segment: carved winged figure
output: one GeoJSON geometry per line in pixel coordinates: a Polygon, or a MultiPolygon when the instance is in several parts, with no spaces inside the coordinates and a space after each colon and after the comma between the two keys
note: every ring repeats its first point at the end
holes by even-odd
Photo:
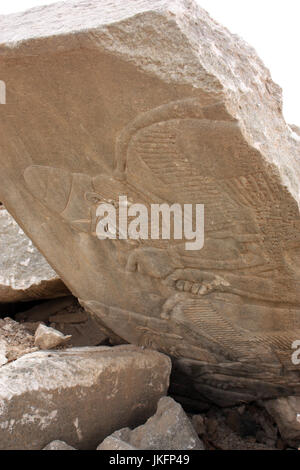
{"type": "Polygon", "coordinates": [[[27,168],[24,174],[28,189],[46,207],[60,216],[72,229],[95,239],[96,209],[99,202],[112,202],[117,206],[119,195],[126,195],[131,203],[142,203],[149,207],[154,203],[205,204],[205,242],[203,250],[188,252],[181,240],[120,240],[98,241],[99,251],[108,250],[113,269],[119,270],[121,279],[135,279],[137,289],[127,295],[140,297],[148,278],[153,302],[141,312],[114,300],[108,305],[95,295],[95,299],[82,299],[83,304],[109,328],[127,341],[154,347],[175,357],[175,381],[183,394],[208,399],[223,405],[234,404],[260,397],[271,397],[296,393],[299,387],[299,375],[291,363],[291,343],[300,337],[300,220],[298,207],[287,197],[277,174],[262,158],[261,152],[247,144],[239,124],[229,116],[224,105],[204,106],[196,99],[189,98],[160,106],[139,116],[121,131],[116,142],[114,171],[109,175],[90,175],[36,165],[27,168]],[[185,386],[176,382],[177,374],[184,374],[187,379],[185,386]]]}

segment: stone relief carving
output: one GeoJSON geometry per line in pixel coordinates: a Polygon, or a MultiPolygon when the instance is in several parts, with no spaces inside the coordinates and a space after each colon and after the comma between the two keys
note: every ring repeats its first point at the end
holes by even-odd
{"type": "Polygon", "coordinates": [[[300,222],[298,206],[292,204],[273,169],[266,164],[258,151],[247,145],[237,122],[229,118],[223,103],[204,107],[197,99],[187,99],[166,104],[140,115],[123,129],[117,138],[115,152],[115,168],[111,175],[100,174],[95,176],[48,166],[31,165],[25,170],[24,175],[28,190],[49,210],[54,212],[75,231],[84,233],[94,239],[97,220],[96,207],[101,202],[112,202],[117,206],[119,195],[126,195],[130,203],[143,203],[148,207],[154,203],[200,203],[205,205],[205,246],[200,252],[186,252],[183,242],[172,240],[116,240],[98,241],[97,249],[102,250],[106,242],[113,255],[120,272],[153,279],[153,295],[158,295],[162,300],[159,312],[149,310],[148,315],[103,304],[100,298],[81,300],[82,304],[109,328],[129,342],[158,349],[171,355],[176,362],[176,370],[188,375],[187,385],[205,398],[209,397],[222,404],[238,403],[259,397],[269,397],[294,393],[299,387],[299,376],[293,369],[290,359],[292,341],[300,338],[300,222]]]}

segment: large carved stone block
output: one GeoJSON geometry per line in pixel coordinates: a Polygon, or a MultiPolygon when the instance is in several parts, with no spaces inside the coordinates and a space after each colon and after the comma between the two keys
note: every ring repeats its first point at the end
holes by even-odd
{"type": "Polygon", "coordinates": [[[272,82],[270,74],[250,47],[216,23],[192,0],[103,1],[67,2],[33,10],[25,15],[14,15],[0,18],[0,76],[7,86],[7,103],[0,108],[0,198],[71,290],[105,327],[129,342],[157,349],[174,357],[174,393],[197,400],[202,399],[225,405],[300,393],[300,372],[291,362],[292,342],[300,337],[300,226],[299,203],[300,185],[299,140],[283,120],[281,90],[272,82]],[[205,204],[205,241],[203,250],[187,251],[181,240],[99,240],[96,236],[96,209],[99,202],[112,202],[117,205],[120,195],[127,196],[129,203],[158,204],[205,204]]]}

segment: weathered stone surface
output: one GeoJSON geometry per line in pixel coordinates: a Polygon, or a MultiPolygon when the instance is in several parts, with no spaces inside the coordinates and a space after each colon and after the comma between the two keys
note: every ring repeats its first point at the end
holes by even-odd
{"type": "Polygon", "coordinates": [[[24,233],[9,213],[4,208],[0,212],[0,245],[1,249],[0,256],[0,302],[5,303],[44,298],[58,297],[67,294],[67,289],[39,251],[35,248],[31,241],[24,233]]]}
{"type": "Polygon", "coordinates": [[[200,440],[191,422],[183,410],[180,404],[175,402],[171,397],[164,397],[159,400],[156,414],[150,418],[146,423],[131,431],[129,428],[116,431],[113,435],[108,437],[104,441],[98,448],[98,450],[114,450],[118,445],[125,447],[126,443],[134,448],[142,450],[204,450],[203,444],[200,440]]]}
{"type": "Polygon", "coordinates": [[[56,440],[47,445],[43,450],[49,451],[50,450],[60,450],[58,451],[65,450],[69,451],[72,450],[76,450],[74,447],[70,446],[64,442],[62,441],[56,440]]]}
{"type": "Polygon", "coordinates": [[[281,435],[283,439],[291,445],[296,445],[297,448],[299,448],[300,442],[300,397],[284,397],[274,400],[266,401],[264,404],[269,414],[273,417],[277,424],[281,435]]]}
{"type": "Polygon", "coordinates": [[[134,346],[120,346],[113,348],[106,347],[92,348],[75,348],[64,351],[40,352],[29,354],[12,363],[0,368],[0,449],[41,449],[54,440],[66,441],[77,449],[95,449],[102,440],[116,430],[128,426],[138,426],[154,413],[159,399],[166,394],[169,385],[170,365],[169,358],[155,351],[143,350],[134,346]]]}
{"type": "Polygon", "coordinates": [[[195,401],[200,398],[223,406],[300,394],[299,370],[291,365],[291,343],[300,338],[300,227],[299,204],[300,184],[299,141],[282,118],[282,93],[252,48],[212,20],[195,2],[188,0],[104,0],[100,2],[90,0],[53,5],[0,19],[0,78],[8,83],[7,105],[0,107],[0,198],[85,307],[95,314],[106,328],[130,343],[150,346],[175,357],[172,393],[195,401]],[[152,240],[144,241],[100,240],[95,236],[97,203],[111,201],[116,205],[120,195],[149,207],[151,203],[205,204],[205,243],[202,251],[186,251],[184,241],[152,240]]]}
{"type": "Polygon", "coordinates": [[[42,350],[49,350],[57,348],[57,347],[65,345],[70,342],[71,335],[66,336],[62,333],[54,329],[43,324],[40,324],[35,333],[35,346],[42,350]]]}

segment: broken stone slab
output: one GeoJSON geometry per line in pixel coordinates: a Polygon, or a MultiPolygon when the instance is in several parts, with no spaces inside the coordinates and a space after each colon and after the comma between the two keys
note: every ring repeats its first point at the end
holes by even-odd
{"type": "Polygon", "coordinates": [[[7,104],[0,109],[0,198],[85,308],[96,315],[105,328],[127,342],[156,349],[175,358],[171,393],[187,402],[206,401],[227,407],[253,401],[300,394],[300,373],[291,366],[291,344],[300,337],[300,219],[299,210],[300,176],[299,141],[284,120],[282,113],[282,93],[253,49],[240,39],[218,24],[193,0],[105,0],[60,3],[0,18],[0,78],[7,83],[7,104]],[[153,204],[205,204],[204,249],[193,251],[186,250],[185,240],[147,240],[97,239],[97,206],[105,200],[118,207],[120,196],[126,196],[129,207],[134,203],[144,204],[149,212],[153,204]]]}
{"type": "Polygon", "coordinates": [[[143,350],[134,346],[120,346],[113,348],[106,347],[78,348],[61,351],[42,351],[26,355],[12,363],[0,368],[0,449],[23,449],[40,450],[54,440],[61,440],[78,449],[95,449],[104,438],[122,427],[137,427],[154,413],[159,399],[166,394],[169,384],[169,378],[171,366],[169,358],[155,351],[143,350]]]}
{"type": "Polygon", "coordinates": [[[294,397],[282,397],[277,399],[264,402],[264,405],[269,414],[272,416],[278,426],[281,435],[283,440],[290,445],[298,449],[300,444],[300,397],[292,396],[294,397]]]}
{"type": "Polygon", "coordinates": [[[48,264],[44,257],[35,247],[32,242],[25,234],[12,217],[5,209],[0,211],[0,244],[1,248],[0,259],[0,303],[6,303],[55,297],[67,295],[68,290],[58,276],[48,264]]]}
{"type": "Polygon", "coordinates": [[[54,329],[43,324],[40,324],[35,333],[35,346],[42,350],[49,350],[54,349],[58,347],[64,346],[69,343],[72,336],[70,335],[66,336],[62,333],[54,329]]]}
{"type": "Polygon", "coordinates": [[[59,451],[64,450],[68,451],[72,450],[76,450],[74,447],[70,446],[64,442],[62,441],[57,440],[48,444],[43,450],[48,451],[53,450],[57,450],[59,451]]]}
{"type": "Polygon", "coordinates": [[[204,450],[204,445],[200,440],[191,422],[183,410],[180,404],[175,402],[171,397],[164,397],[159,400],[156,414],[150,418],[146,423],[133,430],[128,429],[123,429],[116,432],[104,440],[97,450],[115,450],[118,444],[124,448],[127,443],[132,449],[149,450],[204,450]]]}

